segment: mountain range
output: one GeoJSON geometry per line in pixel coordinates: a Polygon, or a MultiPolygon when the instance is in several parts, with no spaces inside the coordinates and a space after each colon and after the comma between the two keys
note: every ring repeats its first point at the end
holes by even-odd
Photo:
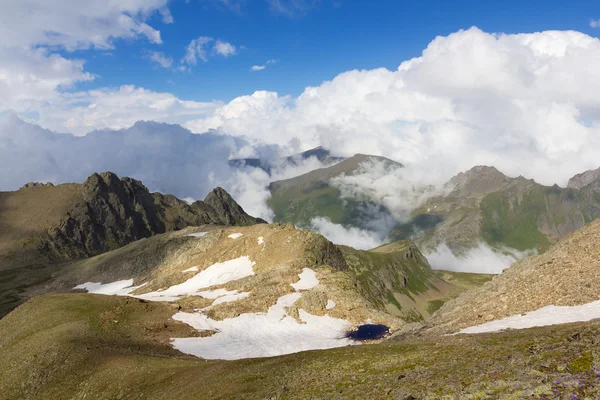
{"type": "Polygon", "coordinates": [[[386,234],[388,240],[412,239],[425,251],[432,251],[442,244],[446,245],[456,254],[461,255],[483,242],[497,249],[535,250],[542,253],[552,244],[600,216],[600,170],[586,172],[572,178],[567,188],[542,185],[523,177],[510,178],[491,166],[477,166],[452,178],[438,190],[425,186],[411,188],[414,192],[423,193],[422,201],[401,218],[395,218],[394,213],[376,193],[367,198],[355,192],[343,193],[339,183],[339,178],[359,176],[364,173],[365,164],[381,164],[384,172],[394,169],[401,171],[402,164],[379,157],[358,154],[332,166],[316,170],[294,178],[273,182],[269,187],[272,196],[269,203],[275,214],[275,221],[292,222],[300,226],[310,227],[313,218],[324,217],[334,223],[368,230],[372,228],[373,215],[384,215],[386,220],[394,220],[386,234]]]}
{"type": "Polygon", "coordinates": [[[424,200],[399,222],[398,210],[371,192],[352,191],[343,185],[375,170],[388,174],[403,172],[403,165],[385,158],[359,154],[295,178],[271,183],[271,203],[278,222],[271,224],[247,214],[227,192],[217,187],[202,201],[188,203],[173,196],[151,192],[139,181],[108,172],[92,175],[82,184],[29,183],[14,192],[0,192],[0,266],[1,281],[0,358],[9,361],[0,367],[1,398],[326,398],[550,398],[558,393],[593,398],[600,383],[596,338],[600,330],[597,293],[600,223],[597,219],[598,177],[594,171],[575,176],[566,188],[544,186],[522,177],[510,178],[492,167],[479,166],[454,177],[442,188],[415,187],[424,200]],[[459,254],[482,241],[498,248],[535,249],[542,254],[525,258],[496,276],[433,270],[421,249],[436,248],[441,242],[459,254]],[[306,228],[316,216],[349,226],[368,227],[368,219],[383,214],[394,220],[387,244],[365,251],[338,245],[306,228]]]}

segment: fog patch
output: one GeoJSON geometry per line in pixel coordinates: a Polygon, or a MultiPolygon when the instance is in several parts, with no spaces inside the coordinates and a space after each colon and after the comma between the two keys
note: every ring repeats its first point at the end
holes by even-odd
{"type": "Polygon", "coordinates": [[[340,224],[333,223],[329,218],[317,217],[311,220],[311,229],[314,231],[319,233],[324,236],[333,243],[352,247],[359,250],[366,250],[374,248],[383,244],[385,238],[381,236],[378,232],[362,229],[355,227],[346,227],[340,224]]]}
{"type": "Polygon", "coordinates": [[[350,198],[380,205],[390,212],[397,222],[407,222],[410,218],[410,213],[431,197],[442,195],[445,191],[442,186],[442,179],[432,176],[425,171],[419,171],[414,168],[403,168],[401,165],[373,158],[360,164],[356,172],[350,175],[342,175],[331,179],[329,183],[340,190],[342,198],[350,198]]]}
{"type": "Polygon", "coordinates": [[[459,272],[463,272],[487,274],[499,274],[505,269],[509,267],[515,262],[528,256],[538,254],[535,250],[520,251],[513,249],[504,247],[500,250],[492,248],[483,242],[479,242],[477,247],[470,249],[466,254],[458,256],[454,254],[446,244],[439,245],[433,252],[425,253],[425,255],[433,269],[459,272]]]}

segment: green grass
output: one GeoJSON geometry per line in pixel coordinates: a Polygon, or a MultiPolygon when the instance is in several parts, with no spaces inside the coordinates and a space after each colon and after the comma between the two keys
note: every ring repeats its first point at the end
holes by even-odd
{"type": "Polygon", "coordinates": [[[521,251],[535,248],[541,251],[545,250],[549,247],[550,243],[546,236],[538,230],[538,222],[545,209],[545,197],[543,191],[537,188],[526,193],[521,201],[501,191],[490,194],[483,199],[480,207],[483,218],[481,224],[482,237],[491,245],[504,245],[521,251]]]}
{"type": "Polygon", "coordinates": [[[557,390],[567,398],[595,398],[600,381],[592,367],[598,362],[596,339],[600,333],[600,321],[490,334],[434,337],[299,353],[279,357],[230,361],[206,361],[183,355],[170,348],[167,338],[185,334],[185,327],[169,319],[173,312],[168,305],[109,296],[74,294],[45,296],[34,299],[0,321],[0,398],[56,399],[79,398],[108,399],[123,398],[176,399],[353,398],[386,399],[414,397],[433,399],[468,398],[545,399],[557,390]]]}
{"type": "Polygon", "coordinates": [[[428,302],[427,311],[431,314],[432,314],[440,308],[441,308],[445,301],[441,300],[434,300],[428,302]]]}

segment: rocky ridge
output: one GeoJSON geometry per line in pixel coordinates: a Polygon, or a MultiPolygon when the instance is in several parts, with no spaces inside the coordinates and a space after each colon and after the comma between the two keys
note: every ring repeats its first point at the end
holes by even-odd
{"type": "MultiPolygon", "coordinates": [[[[239,225],[243,226],[266,222],[260,219],[249,216],[224,189],[216,187],[204,200],[189,204],[171,195],[152,193],[139,181],[128,177],[120,178],[115,173],[105,172],[91,175],[83,184],[76,186],[77,195],[70,201],[62,215],[57,216],[59,221],[48,226],[40,226],[32,241],[38,251],[54,260],[74,259],[98,254],[118,248],[131,242],[157,234],[185,228],[187,226],[196,226],[209,224],[226,226],[239,225]]],[[[23,189],[23,196],[36,196],[40,185],[28,184],[23,189]]],[[[58,191],[63,190],[63,185],[49,187],[45,184],[43,189],[58,191]]]]}
{"type": "Polygon", "coordinates": [[[600,245],[600,219],[591,223],[554,245],[542,255],[529,257],[518,262],[480,287],[470,290],[459,297],[446,303],[419,330],[419,334],[432,334],[453,333],[465,328],[515,315],[537,310],[548,305],[563,306],[572,306],[586,304],[600,299],[600,245]]]}

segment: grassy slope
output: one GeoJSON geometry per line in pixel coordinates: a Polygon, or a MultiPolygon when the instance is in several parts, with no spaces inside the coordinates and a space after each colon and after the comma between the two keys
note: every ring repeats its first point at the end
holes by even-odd
{"type": "Polygon", "coordinates": [[[392,165],[402,165],[385,158],[358,154],[330,167],[318,169],[297,177],[286,180],[274,182],[270,188],[272,197],[268,200],[268,204],[275,213],[275,222],[291,222],[298,226],[309,227],[311,219],[315,217],[326,217],[335,223],[357,226],[361,226],[361,214],[360,209],[366,203],[350,199],[342,199],[340,190],[328,184],[331,178],[345,174],[351,174],[360,168],[361,163],[373,159],[392,165]]]}
{"type": "Polygon", "coordinates": [[[400,316],[405,320],[411,322],[421,321],[426,318],[446,301],[457,296],[464,291],[461,287],[447,282],[442,279],[433,271],[424,257],[411,241],[399,241],[384,245],[370,251],[359,251],[346,246],[339,246],[356,280],[360,292],[370,301],[391,314],[400,316]],[[436,304],[437,308],[433,309],[431,304],[436,304]]]}
{"type": "Polygon", "coordinates": [[[390,342],[321,351],[314,351],[273,358],[244,360],[228,362],[200,360],[181,355],[168,347],[167,338],[187,335],[190,329],[169,319],[174,310],[163,304],[149,304],[132,299],[82,294],[40,296],[22,306],[0,322],[0,359],[7,361],[0,364],[0,398],[59,399],[79,398],[96,399],[138,398],[167,399],[202,399],[327,398],[368,398],[372,399],[413,398],[443,399],[556,398],[555,394],[577,394],[579,398],[594,398],[599,384],[600,355],[597,338],[600,333],[600,321],[493,334],[449,336],[396,343],[390,342]]]}
{"type": "Polygon", "coordinates": [[[51,187],[33,187],[11,192],[0,192],[0,269],[9,268],[16,264],[28,264],[31,260],[32,252],[40,242],[40,234],[50,227],[58,224],[72,206],[81,197],[81,185],[75,184],[65,184],[51,187]]]}

